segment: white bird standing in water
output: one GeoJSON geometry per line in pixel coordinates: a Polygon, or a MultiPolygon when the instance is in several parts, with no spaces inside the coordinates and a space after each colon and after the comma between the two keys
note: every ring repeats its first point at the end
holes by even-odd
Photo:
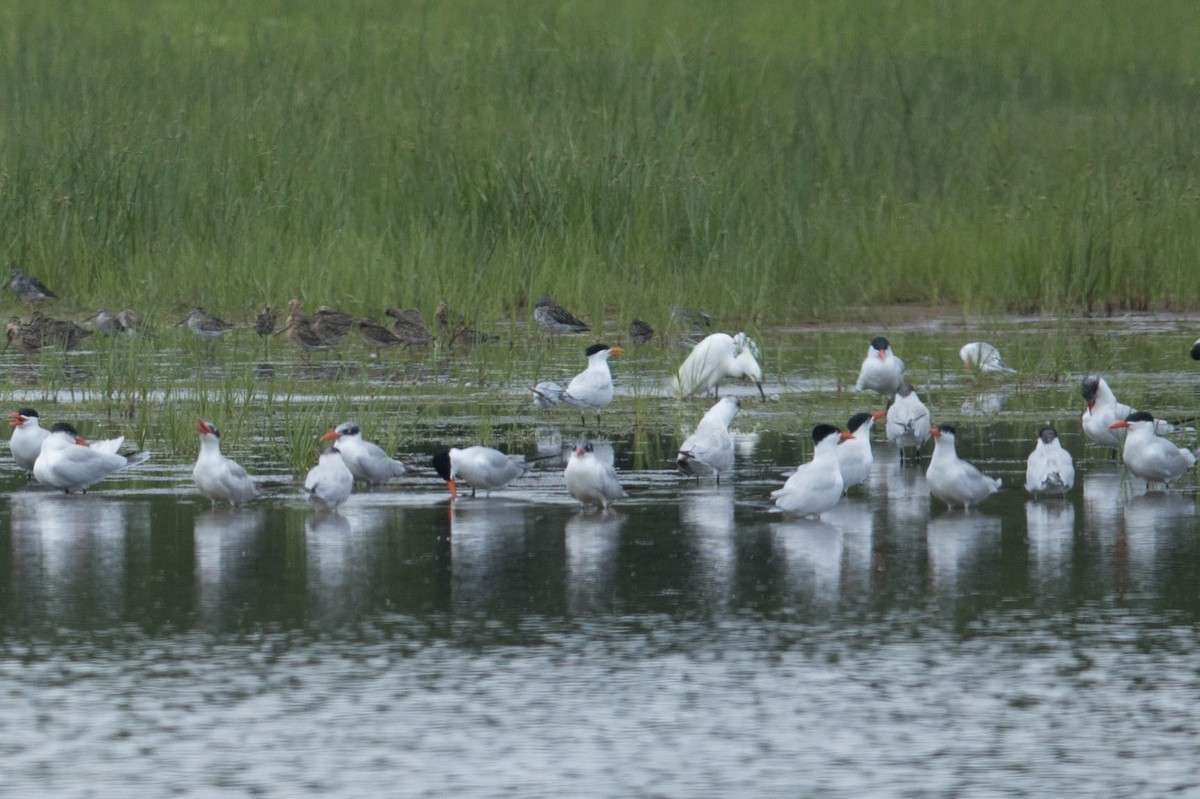
{"type": "Polygon", "coordinates": [[[1016,370],[1004,365],[999,352],[994,346],[984,342],[973,342],[965,345],[960,349],[959,354],[961,360],[968,369],[977,368],[982,372],[989,373],[1000,373],[1017,374],[1016,370]]]}
{"type": "Polygon", "coordinates": [[[1035,448],[1027,460],[1025,487],[1028,493],[1038,495],[1064,495],[1074,486],[1075,472],[1072,456],[1064,449],[1054,428],[1048,425],[1040,430],[1035,448]]]}
{"type": "Polygon", "coordinates": [[[771,492],[771,498],[782,511],[807,516],[819,517],[821,513],[834,507],[843,495],[844,484],[838,460],[837,449],[840,441],[849,440],[852,436],[831,425],[819,424],[813,428],[812,437],[815,446],[813,460],[798,467],[781,488],[771,492]]]}
{"type": "Polygon", "coordinates": [[[608,362],[610,356],[621,357],[626,353],[620,346],[611,347],[607,344],[600,343],[589,346],[585,351],[588,361],[588,367],[572,379],[561,395],[561,400],[581,410],[581,423],[586,427],[585,411],[596,410],[598,427],[600,423],[600,411],[612,403],[614,391],[612,377],[608,362]]]}
{"type": "Polygon", "coordinates": [[[734,465],[734,443],[728,427],[740,411],[740,399],[728,396],[721,399],[709,409],[694,431],[683,443],[678,452],[676,465],[685,474],[699,478],[710,474],[715,476],[718,483],[722,472],[730,471],[734,465]]]}
{"type": "Polygon", "coordinates": [[[867,354],[861,366],[855,388],[859,391],[869,390],[890,398],[896,393],[904,380],[905,366],[903,360],[895,355],[887,338],[880,335],[871,340],[867,354]]]}
{"type": "Polygon", "coordinates": [[[847,429],[852,436],[838,445],[837,450],[840,469],[844,483],[843,493],[855,486],[864,483],[869,475],[873,462],[873,455],[870,436],[874,421],[884,417],[886,412],[880,411],[872,413],[863,412],[854,415],[848,420],[847,429]]]}
{"type": "Polygon", "coordinates": [[[306,499],[311,506],[320,511],[334,511],[350,497],[353,488],[354,476],[347,466],[337,446],[330,446],[320,454],[318,464],[310,469],[306,476],[304,488],[306,499]]]}
{"type": "Polygon", "coordinates": [[[722,333],[711,334],[697,344],[680,367],[672,382],[672,391],[681,399],[716,391],[721,381],[727,378],[744,379],[754,382],[763,400],[765,396],[762,386],[763,373],[758,360],[760,351],[754,341],[742,331],[735,336],[722,333]]]}
{"type": "Polygon", "coordinates": [[[220,448],[220,433],[215,426],[201,419],[198,423],[200,450],[193,471],[193,478],[201,494],[210,499],[214,506],[219,502],[228,502],[232,507],[259,496],[259,488],[243,467],[231,459],[222,455],[220,448]]]}
{"type": "Polygon", "coordinates": [[[34,465],[33,476],[39,483],[69,493],[76,491],[86,492],[89,487],[115,471],[142,463],[150,457],[149,451],[125,456],[89,445],[69,423],[59,422],[52,426],[48,435],[43,443],[40,455],[34,465]]]}
{"type": "Polygon", "coordinates": [[[1133,412],[1125,419],[1112,423],[1112,429],[1128,428],[1123,451],[1123,459],[1130,472],[1150,483],[1163,483],[1165,487],[1180,477],[1196,464],[1196,454],[1192,450],[1178,446],[1157,434],[1154,416],[1147,412],[1133,412]]]}
{"type": "Polygon", "coordinates": [[[460,480],[471,486],[473,497],[477,488],[490,492],[504,487],[513,480],[526,474],[528,470],[519,457],[507,455],[493,448],[478,445],[465,448],[454,448],[442,449],[434,453],[432,463],[436,473],[446,482],[452,497],[457,497],[456,482],[460,480]]]}
{"type": "Polygon", "coordinates": [[[406,473],[407,467],[401,462],[391,458],[380,446],[362,439],[361,429],[356,423],[348,421],[323,435],[322,440],[335,442],[335,449],[340,452],[342,458],[355,479],[373,486],[385,483],[406,473]]]}
{"type": "MultiPolygon", "coordinates": [[[[1113,422],[1125,420],[1137,410],[1126,404],[1119,402],[1104,378],[1094,374],[1085,376],[1081,382],[1081,394],[1087,405],[1081,419],[1083,429],[1088,438],[1100,446],[1110,449],[1114,458],[1124,438],[1125,428],[1113,426],[1113,422]]],[[[1165,420],[1155,420],[1155,431],[1161,435],[1172,432],[1175,427],[1165,420]]]]}
{"type": "Polygon", "coordinates": [[[606,510],[611,503],[617,499],[623,498],[627,495],[619,482],[613,465],[601,461],[595,456],[592,443],[582,440],[577,443],[564,470],[564,478],[569,494],[584,506],[597,505],[606,510]]]}
{"type": "Polygon", "coordinates": [[[920,449],[930,437],[931,423],[930,412],[921,400],[910,383],[905,382],[900,387],[892,404],[886,412],[887,421],[885,427],[886,438],[900,450],[901,461],[904,461],[904,449],[909,446],[916,449],[916,459],[920,461],[920,449]]]}
{"type": "Polygon", "coordinates": [[[49,430],[40,427],[38,412],[31,408],[22,408],[10,414],[10,423],[13,429],[10,444],[10,449],[13,459],[17,466],[32,476],[34,465],[41,451],[42,444],[49,434],[49,430]]]}
{"type": "Polygon", "coordinates": [[[949,425],[940,425],[931,429],[935,442],[934,452],[926,473],[926,481],[932,495],[951,507],[958,506],[965,508],[976,505],[1000,489],[1001,481],[983,474],[973,465],[959,458],[955,448],[955,429],[949,425]]]}

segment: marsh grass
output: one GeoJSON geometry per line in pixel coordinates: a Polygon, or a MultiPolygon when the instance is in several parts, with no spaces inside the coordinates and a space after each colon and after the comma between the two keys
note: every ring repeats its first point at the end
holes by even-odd
{"type": "Polygon", "coordinates": [[[0,256],[59,287],[66,309],[129,305],[165,318],[178,307],[197,303],[236,322],[292,296],[377,318],[387,304],[431,310],[442,299],[489,332],[528,323],[531,301],[543,290],[592,321],[612,318],[618,333],[637,315],[661,330],[670,304],[704,305],[725,325],[835,318],[878,303],[954,304],[970,312],[1191,308],[1200,302],[1190,263],[1200,247],[1200,197],[1194,142],[1200,20],[1187,4],[871,2],[857,0],[783,7],[771,2],[557,3],[267,3],[250,6],[128,2],[88,6],[55,0],[4,10],[0,81],[0,256]]]}

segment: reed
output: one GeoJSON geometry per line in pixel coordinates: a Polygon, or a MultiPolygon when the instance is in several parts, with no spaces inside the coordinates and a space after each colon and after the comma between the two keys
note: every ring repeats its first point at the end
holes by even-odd
{"type": "Polygon", "coordinates": [[[1190,96],[1200,19],[1183,3],[1084,3],[833,2],[782,8],[771,2],[553,3],[496,4],[479,0],[437,4],[273,2],[251,6],[128,2],[89,6],[52,0],[5,10],[0,79],[0,255],[59,288],[67,308],[128,305],[166,317],[193,303],[238,321],[295,296],[377,318],[387,304],[431,309],[443,299],[488,330],[503,322],[526,323],[535,295],[545,290],[594,322],[610,317],[621,331],[635,315],[663,327],[670,304],[703,305],[727,325],[834,318],[882,303],[950,304],[970,312],[1196,308],[1200,294],[1189,268],[1200,241],[1193,141],[1200,111],[1190,96]]]}

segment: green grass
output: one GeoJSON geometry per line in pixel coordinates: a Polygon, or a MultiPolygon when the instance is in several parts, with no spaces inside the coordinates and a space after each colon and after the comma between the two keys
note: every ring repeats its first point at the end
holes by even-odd
{"type": "Polygon", "coordinates": [[[285,3],[83,2],[55,0],[0,10],[0,257],[57,287],[69,309],[130,305],[168,320],[192,303],[237,320],[294,296],[378,317],[387,304],[431,310],[441,298],[480,322],[528,321],[531,300],[544,290],[591,319],[642,317],[659,327],[673,302],[707,308],[728,326],[829,319],[883,303],[947,304],[972,312],[1196,308],[1200,294],[1190,266],[1200,247],[1200,201],[1194,132],[1199,129],[1200,19],[1185,2],[821,2],[613,2],[285,3]]]}

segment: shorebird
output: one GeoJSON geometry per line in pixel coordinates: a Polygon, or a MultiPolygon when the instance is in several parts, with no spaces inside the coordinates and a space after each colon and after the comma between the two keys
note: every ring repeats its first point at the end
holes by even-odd
{"type": "Polygon", "coordinates": [[[219,502],[228,502],[232,507],[259,496],[259,488],[242,466],[222,454],[220,448],[220,433],[214,425],[203,420],[197,420],[200,442],[200,449],[192,474],[200,493],[211,501],[214,506],[219,502]]]}
{"type": "Polygon", "coordinates": [[[355,322],[355,326],[359,331],[367,345],[376,351],[387,348],[402,346],[405,342],[388,328],[369,320],[363,319],[355,322]]]}
{"type": "Polygon", "coordinates": [[[677,455],[676,464],[680,471],[698,479],[705,475],[714,475],[718,483],[722,472],[730,471],[734,465],[734,443],[728,427],[740,411],[740,399],[728,396],[721,399],[708,410],[693,432],[682,444],[677,455]]]}
{"type": "Polygon", "coordinates": [[[347,313],[334,310],[326,306],[321,306],[313,316],[311,322],[313,330],[325,341],[332,344],[342,339],[347,335],[354,324],[354,318],[347,313]]]}
{"type": "Polygon", "coordinates": [[[278,310],[271,306],[264,306],[256,316],[254,324],[254,329],[257,335],[264,338],[272,337],[275,333],[278,314],[278,310]]]}
{"type": "Polygon", "coordinates": [[[202,309],[198,307],[189,308],[187,316],[180,324],[185,324],[190,331],[204,339],[214,339],[223,335],[234,327],[216,316],[209,315],[202,309]]]}
{"type": "Polygon", "coordinates": [[[57,294],[45,286],[39,278],[25,274],[21,269],[13,268],[6,282],[13,292],[25,302],[29,304],[57,298],[57,294]]]}
{"type": "Polygon", "coordinates": [[[935,441],[934,452],[926,472],[926,481],[932,495],[946,503],[950,507],[960,506],[966,508],[976,505],[999,490],[1002,481],[983,474],[973,465],[958,457],[955,447],[956,428],[944,424],[930,429],[935,441]]]}
{"type": "Polygon", "coordinates": [[[507,455],[493,448],[482,446],[473,446],[462,449],[456,448],[441,449],[433,454],[432,463],[437,474],[446,482],[452,497],[457,497],[457,482],[461,481],[471,486],[473,497],[478,488],[487,492],[503,488],[511,481],[529,472],[520,457],[507,455]]]}
{"type": "Polygon", "coordinates": [[[639,319],[633,319],[630,324],[629,333],[631,342],[635,344],[645,344],[651,342],[654,336],[654,329],[646,322],[639,319]]]}
{"type": "Polygon", "coordinates": [[[672,390],[681,399],[716,391],[721,381],[727,378],[752,380],[757,387],[761,397],[765,402],[765,394],[762,388],[762,370],[758,360],[758,346],[744,333],[739,332],[736,336],[720,333],[711,334],[697,344],[680,367],[672,382],[672,390]]]}
{"type": "Polygon", "coordinates": [[[69,320],[61,320],[46,316],[39,311],[34,310],[28,325],[35,331],[39,338],[42,346],[60,346],[66,349],[74,349],[88,336],[92,335],[93,331],[84,328],[69,320]]]}
{"type": "Polygon", "coordinates": [[[141,316],[135,310],[126,308],[116,314],[116,321],[122,332],[129,333],[134,333],[139,332],[142,328],[143,324],[141,316]]]}
{"type": "Polygon", "coordinates": [[[589,326],[577,318],[570,312],[553,302],[549,294],[543,293],[538,298],[535,305],[534,316],[536,322],[542,330],[552,336],[567,334],[584,333],[589,331],[589,326]]]}
{"type": "Polygon", "coordinates": [[[436,309],[434,316],[440,335],[449,347],[453,348],[464,347],[470,347],[475,345],[492,343],[499,340],[497,336],[493,336],[470,327],[460,314],[452,314],[446,301],[440,301],[436,309]]]}
{"type": "Polygon", "coordinates": [[[403,340],[407,346],[420,347],[427,346],[430,342],[431,337],[423,316],[417,308],[410,308],[402,310],[394,307],[390,307],[385,310],[385,314],[393,319],[393,330],[399,338],[403,340]]]}
{"type": "Polygon", "coordinates": [[[620,484],[613,466],[600,460],[595,456],[592,443],[581,439],[573,450],[564,471],[564,478],[569,494],[585,508],[589,505],[597,505],[605,511],[613,501],[625,497],[626,493],[620,484]]]}
{"type": "Polygon", "coordinates": [[[100,308],[95,314],[84,321],[92,323],[96,332],[108,337],[114,337],[120,335],[123,331],[115,315],[110,312],[107,308],[100,308]]]}

